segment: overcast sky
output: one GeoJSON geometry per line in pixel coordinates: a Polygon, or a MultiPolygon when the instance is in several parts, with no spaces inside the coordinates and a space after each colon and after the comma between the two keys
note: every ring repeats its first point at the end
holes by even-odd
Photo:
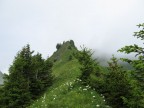
{"type": "Polygon", "coordinates": [[[56,49],[55,47],[57,43],[63,42],[71,39],[75,41],[76,46],[79,48],[79,46],[84,44],[88,48],[94,49],[97,51],[112,54],[116,53],[118,49],[125,45],[133,44],[141,42],[132,36],[134,32],[138,30],[136,25],[144,22],[144,0],[0,0],[0,61],[0,70],[3,72],[7,72],[8,69],[13,60],[15,55],[22,47],[28,43],[30,44],[32,49],[43,54],[44,59],[49,55],[50,56],[56,49]]]}

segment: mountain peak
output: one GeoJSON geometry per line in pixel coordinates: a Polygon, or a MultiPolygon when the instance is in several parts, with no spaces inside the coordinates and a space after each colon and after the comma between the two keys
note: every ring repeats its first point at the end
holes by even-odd
{"type": "Polygon", "coordinates": [[[57,51],[56,50],[50,58],[50,60],[55,62],[61,60],[68,60],[72,58],[73,56],[73,52],[74,54],[77,50],[77,49],[73,40],[69,40],[71,41],[66,41],[65,43],[65,40],[62,44],[60,43],[59,43],[56,45],[57,51]]]}

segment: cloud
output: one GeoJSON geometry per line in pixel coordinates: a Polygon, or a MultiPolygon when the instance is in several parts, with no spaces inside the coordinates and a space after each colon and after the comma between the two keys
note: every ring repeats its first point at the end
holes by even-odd
{"type": "Polygon", "coordinates": [[[56,49],[55,47],[57,43],[68,40],[73,39],[78,47],[83,44],[87,47],[111,54],[116,52],[119,48],[128,44],[139,43],[141,42],[132,37],[133,32],[137,30],[136,24],[142,23],[144,15],[141,12],[144,8],[143,6],[144,2],[143,0],[0,0],[0,25],[1,47],[0,45],[1,53],[0,60],[2,61],[0,64],[0,71],[5,67],[7,69],[12,62],[16,54],[22,47],[28,43],[31,45],[32,49],[41,53],[42,53],[45,58],[53,53],[56,49]]]}

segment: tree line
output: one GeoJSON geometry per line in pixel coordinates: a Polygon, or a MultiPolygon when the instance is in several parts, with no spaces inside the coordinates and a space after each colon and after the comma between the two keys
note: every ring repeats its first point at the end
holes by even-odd
{"type": "Polygon", "coordinates": [[[18,52],[12,64],[9,69],[9,75],[5,75],[4,80],[4,84],[2,88],[0,88],[0,108],[23,108],[29,105],[32,101],[33,100],[37,99],[47,88],[48,87],[52,85],[53,78],[52,73],[52,68],[53,64],[47,58],[46,60],[41,57],[43,56],[39,53],[38,53],[34,55],[34,51],[31,51],[29,43],[28,45],[24,46],[21,51],[18,52]]]}

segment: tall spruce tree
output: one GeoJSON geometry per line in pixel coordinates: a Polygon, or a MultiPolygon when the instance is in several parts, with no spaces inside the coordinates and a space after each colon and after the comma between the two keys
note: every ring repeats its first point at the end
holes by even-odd
{"type": "Polygon", "coordinates": [[[86,48],[87,47],[83,47],[81,52],[80,50],[76,56],[78,60],[81,65],[81,68],[80,69],[82,73],[80,77],[80,78],[83,82],[84,84],[88,84],[89,83],[89,79],[90,75],[94,70],[95,66],[95,60],[93,60],[91,56],[92,56],[92,54],[91,50],[86,48]]]}
{"type": "Polygon", "coordinates": [[[109,72],[105,79],[105,88],[107,91],[105,95],[109,104],[114,108],[142,108],[143,105],[142,100],[141,92],[138,87],[137,84],[136,79],[135,81],[131,75],[130,71],[122,69],[124,68],[118,64],[118,59],[113,56],[110,62],[108,62],[109,66],[108,68],[109,72]]]}
{"type": "Polygon", "coordinates": [[[101,75],[100,68],[98,62],[94,59],[92,57],[93,54],[91,49],[87,49],[86,47],[83,47],[81,52],[80,50],[77,55],[76,56],[76,57],[81,65],[80,69],[82,73],[80,77],[79,77],[82,81],[84,85],[88,85],[92,86],[92,87],[97,89],[101,89],[102,80],[101,75]]]}
{"type": "Polygon", "coordinates": [[[30,79],[29,81],[30,73],[30,61],[32,56],[32,52],[30,51],[30,47],[28,44],[25,48],[24,46],[23,49],[18,53],[9,69],[9,77],[8,75],[4,84],[4,99],[5,107],[10,108],[14,108],[14,107],[16,108],[25,107],[25,105],[27,105],[30,101],[31,97],[29,89],[30,87],[30,79]]]}

